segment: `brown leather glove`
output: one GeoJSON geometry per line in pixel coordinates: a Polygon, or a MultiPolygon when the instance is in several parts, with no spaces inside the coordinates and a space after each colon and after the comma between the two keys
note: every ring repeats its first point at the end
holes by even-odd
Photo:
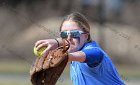
{"type": "Polygon", "coordinates": [[[67,44],[68,42],[67,46],[66,43],[63,39],[64,44],[63,42],[63,46],[61,46],[53,50],[49,51],[48,55],[45,57],[41,56],[43,57],[37,57],[32,67],[31,66],[30,75],[32,85],[55,85],[58,79],[62,73],[64,69],[65,68],[68,61],[68,54],[67,50],[69,49],[70,45],[67,40],[67,44]]]}

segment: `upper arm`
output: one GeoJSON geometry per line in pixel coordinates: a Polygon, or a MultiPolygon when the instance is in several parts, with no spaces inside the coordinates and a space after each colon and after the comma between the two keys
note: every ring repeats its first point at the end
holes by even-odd
{"type": "Polygon", "coordinates": [[[79,51],[75,52],[69,53],[68,57],[69,55],[69,61],[75,61],[84,62],[85,60],[85,53],[81,51],[79,51]]]}
{"type": "Polygon", "coordinates": [[[98,47],[91,47],[87,49],[86,48],[81,50],[81,51],[85,53],[85,61],[83,62],[87,63],[90,67],[93,67],[94,65],[94,67],[98,65],[101,61],[103,57],[104,54],[103,53],[98,47]]]}

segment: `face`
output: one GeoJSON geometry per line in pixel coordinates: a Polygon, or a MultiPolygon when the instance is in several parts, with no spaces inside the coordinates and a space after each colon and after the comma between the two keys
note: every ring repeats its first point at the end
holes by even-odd
{"type": "Polygon", "coordinates": [[[63,39],[67,39],[70,43],[70,47],[68,51],[69,52],[74,52],[79,50],[84,44],[87,40],[88,36],[87,34],[83,32],[81,28],[80,28],[76,22],[72,21],[64,21],[64,23],[62,25],[61,32],[63,32],[67,35],[69,35],[63,39]],[[75,32],[76,29],[76,33],[78,29],[78,33],[80,30],[80,34],[76,34],[77,35],[74,35],[78,37],[73,37],[72,34],[73,36],[72,32],[75,32]],[[79,37],[77,36],[79,35],[79,37]]]}

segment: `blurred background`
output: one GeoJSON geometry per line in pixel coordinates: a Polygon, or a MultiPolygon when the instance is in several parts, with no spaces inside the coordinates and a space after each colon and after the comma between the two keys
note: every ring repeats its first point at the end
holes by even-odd
{"type": "MultiPolygon", "coordinates": [[[[51,38],[55,38],[59,36],[59,27],[61,23],[64,16],[72,12],[79,12],[83,14],[88,18],[91,28],[91,33],[92,39],[100,43],[100,45],[108,54],[116,66],[122,78],[126,85],[139,85],[140,83],[140,25],[140,0],[0,0],[0,85],[31,85],[29,73],[30,67],[35,59],[33,52],[33,48],[34,44],[37,40],[51,38]]],[[[58,79],[57,85],[72,85],[69,74],[69,63],[62,76],[58,79]]]]}

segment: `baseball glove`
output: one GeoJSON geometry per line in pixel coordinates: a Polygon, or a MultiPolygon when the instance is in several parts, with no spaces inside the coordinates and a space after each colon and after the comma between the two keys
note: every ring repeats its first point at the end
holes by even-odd
{"type": "Polygon", "coordinates": [[[67,43],[63,40],[64,43],[63,46],[61,46],[53,50],[49,51],[48,55],[46,57],[40,56],[42,57],[37,57],[37,58],[34,63],[32,67],[31,66],[30,75],[32,85],[55,85],[58,79],[62,73],[64,69],[65,68],[68,61],[68,54],[67,50],[68,50],[70,46],[69,42],[67,41],[68,43],[66,44],[67,43]]]}

